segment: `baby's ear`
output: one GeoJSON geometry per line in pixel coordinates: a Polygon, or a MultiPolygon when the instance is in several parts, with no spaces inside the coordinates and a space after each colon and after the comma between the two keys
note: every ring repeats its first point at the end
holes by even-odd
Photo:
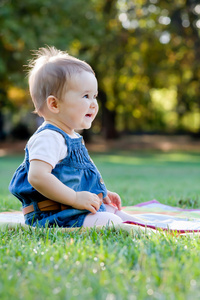
{"type": "Polygon", "coordinates": [[[58,100],[55,96],[51,95],[50,96],[49,95],[47,99],[46,103],[47,101],[47,106],[50,111],[54,113],[58,113],[59,111],[59,109],[58,100]]]}

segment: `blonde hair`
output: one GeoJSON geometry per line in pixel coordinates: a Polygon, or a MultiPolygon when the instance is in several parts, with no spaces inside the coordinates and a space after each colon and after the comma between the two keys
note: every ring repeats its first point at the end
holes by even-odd
{"type": "Polygon", "coordinates": [[[83,71],[91,72],[95,75],[93,70],[90,65],[85,62],[74,57],[65,52],[58,50],[54,47],[49,47],[45,48],[41,48],[37,51],[34,52],[35,58],[28,63],[29,71],[28,75],[29,79],[29,88],[31,97],[35,107],[35,112],[39,114],[41,109],[49,96],[52,95],[61,100],[63,93],[67,87],[69,83],[72,76],[83,71]]]}

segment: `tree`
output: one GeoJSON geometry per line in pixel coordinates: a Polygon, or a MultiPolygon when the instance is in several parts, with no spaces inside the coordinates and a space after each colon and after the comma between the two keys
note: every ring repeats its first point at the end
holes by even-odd
{"type": "MultiPolygon", "coordinates": [[[[102,29],[96,30],[98,22],[96,19],[92,10],[93,6],[92,1],[86,2],[83,6],[81,0],[70,1],[59,0],[55,3],[47,0],[29,0],[24,2],[19,0],[10,0],[1,3],[0,16],[1,35],[0,36],[0,105],[2,111],[6,108],[18,112],[22,103],[28,103],[27,98],[30,98],[26,92],[22,98],[22,89],[27,89],[27,80],[25,77],[24,66],[31,57],[31,50],[37,49],[46,45],[54,46],[60,49],[69,51],[71,54],[80,55],[82,59],[90,60],[91,56],[91,50],[97,42],[98,37],[102,29]],[[14,98],[9,96],[14,88],[15,94],[14,98]]],[[[30,109],[30,102],[28,108],[30,109]]]]}
{"type": "Polygon", "coordinates": [[[200,93],[199,80],[200,75],[199,68],[200,64],[199,51],[199,32],[200,26],[199,21],[200,7],[197,0],[180,0],[176,2],[160,0],[142,0],[138,1],[126,0],[91,0],[87,1],[79,0],[69,1],[59,0],[55,3],[48,0],[30,0],[23,2],[19,0],[2,1],[0,12],[0,25],[2,29],[0,37],[0,99],[2,108],[8,107],[13,110],[19,107],[23,101],[27,103],[28,93],[22,93],[20,89],[27,89],[27,84],[23,70],[32,50],[47,45],[53,45],[62,50],[67,50],[72,54],[90,63],[95,71],[99,82],[99,98],[101,110],[102,123],[98,120],[104,134],[108,138],[117,136],[117,131],[127,130],[141,131],[166,130],[171,126],[172,129],[187,129],[189,125],[185,123],[185,116],[189,118],[189,114],[199,114],[199,99],[200,93]],[[174,118],[170,126],[170,118],[166,116],[167,100],[169,103],[168,114],[174,118]],[[15,92],[15,97],[10,96],[13,89],[19,93],[15,92]],[[158,93],[160,101],[156,101],[158,93]]]}

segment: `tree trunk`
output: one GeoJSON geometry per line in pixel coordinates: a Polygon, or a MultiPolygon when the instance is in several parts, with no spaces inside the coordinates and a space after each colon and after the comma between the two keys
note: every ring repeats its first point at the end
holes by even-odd
{"type": "Polygon", "coordinates": [[[101,103],[102,113],[102,130],[103,136],[107,139],[114,139],[118,137],[118,133],[117,133],[115,124],[116,122],[116,112],[115,110],[113,111],[108,110],[106,106],[107,98],[106,94],[104,91],[100,90],[98,94],[99,94],[99,98],[101,103]]]}

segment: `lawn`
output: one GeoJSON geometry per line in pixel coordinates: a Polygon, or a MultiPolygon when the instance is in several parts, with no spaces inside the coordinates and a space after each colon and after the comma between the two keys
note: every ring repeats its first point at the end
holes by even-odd
{"type": "MultiPolygon", "coordinates": [[[[74,232],[63,233],[56,229],[21,229],[5,229],[0,231],[1,238],[0,245],[0,299],[28,299],[32,300],[55,299],[96,299],[101,300],[132,299],[199,299],[200,287],[200,239],[194,235],[183,237],[160,233],[154,234],[136,234],[130,235],[126,232],[108,228],[98,231],[94,228],[83,233],[78,230],[74,232]]],[[[200,153],[176,153],[146,152],[142,153],[120,152],[97,154],[91,155],[101,172],[108,189],[115,191],[121,195],[123,205],[133,205],[137,203],[154,199],[166,204],[190,208],[196,208],[200,206],[200,153]]],[[[0,157],[0,171],[1,175],[0,188],[0,211],[20,210],[20,203],[8,192],[7,187],[13,172],[22,160],[22,156],[0,157]]]]}

